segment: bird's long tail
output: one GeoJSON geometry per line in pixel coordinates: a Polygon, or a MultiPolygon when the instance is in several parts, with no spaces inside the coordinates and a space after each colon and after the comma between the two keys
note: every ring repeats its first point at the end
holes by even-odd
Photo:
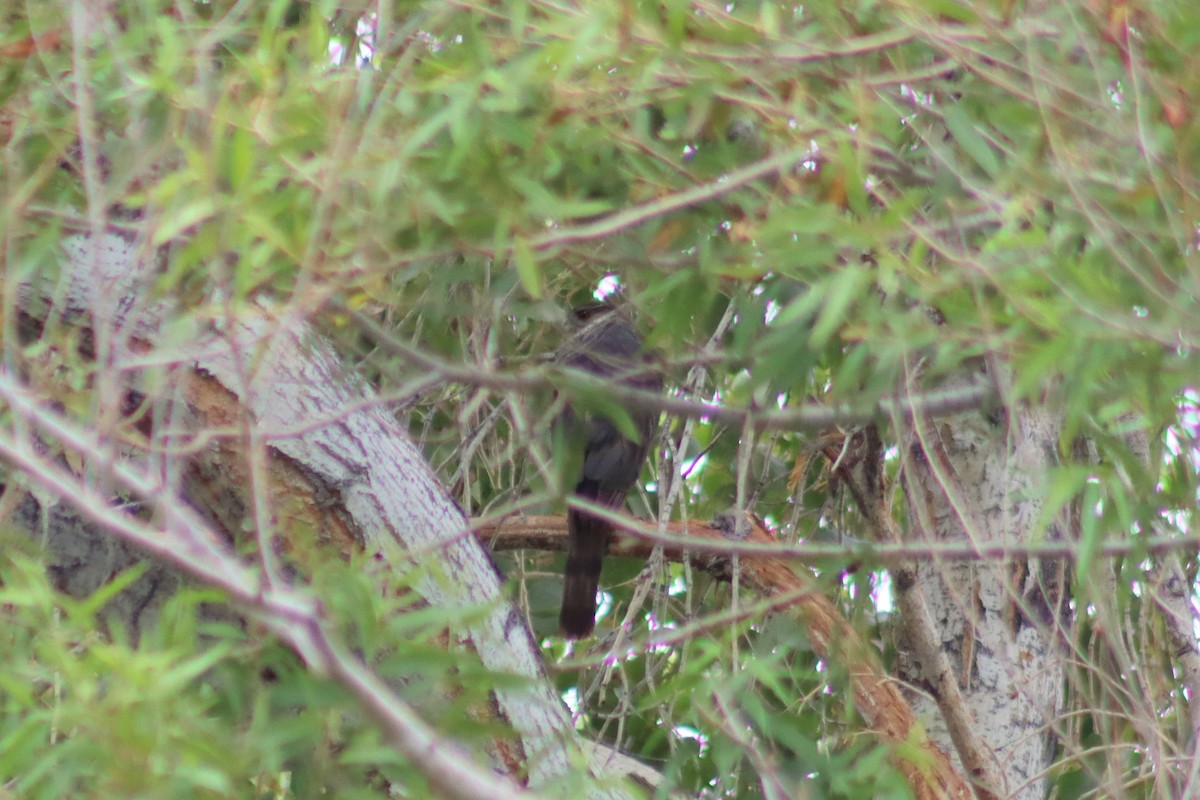
{"type": "MultiPolygon", "coordinates": [[[[568,509],[568,545],[564,576],[563,596],[560,617],[560,627],[567,638],[578,639],[590,635],[594,629],[597,606],[597,595],[603,558],[608,549],[612,528],[608,522],[581,511],[568,509]]],[[[585,491],[589,487],[582,486],[576,491],[579,496],[607,505],[619,507],[622,498],[597,497],[595,492],[585,491]]]]}

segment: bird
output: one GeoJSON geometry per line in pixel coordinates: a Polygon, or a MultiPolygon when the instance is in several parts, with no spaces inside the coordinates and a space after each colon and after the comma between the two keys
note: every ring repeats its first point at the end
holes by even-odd
{"type": "MultiPolygon", "coordinates": [[[[582,447],[582,470],[573,495],[614,510],[622,507],[645,462],[659,425],[659,412],[636,408],[628,411],[638,438],[628,439],[611,419],[595,413],[581,415],[567,404],[559,420],[568,433],[568,441],[582,447]]],[[[639,333],[628,318],[607,301],[572,308],[574,332],[559,350],[558,359],[562,365],[614,380],[621,385],[658,392],[663,388],[662,375],[649,364],[639,333]]],[[[612,534],[612,524],[583,510],[568,508],[568,543],[559,626],[568,639],[581,639],[593,633],[601,568],[612,534]]]]}

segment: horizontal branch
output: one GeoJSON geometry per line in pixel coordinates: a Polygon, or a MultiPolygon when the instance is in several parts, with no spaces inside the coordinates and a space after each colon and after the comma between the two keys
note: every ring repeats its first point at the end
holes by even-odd
{"type": "MultiPolygon", "coordinates": [[[[764,540],[736,540],[728,538],[716,524],[696,521],[667,523],[665,530],[594,504],[571,498],[567,504],[609,520],[617,527],[609,552],[619,556],[647,558],[658,545],[672,561],[701,555],[748,558],[772,558],[803,563],[826,563],[833,561],[849,564],[882,565],[893,559],[932,559],[946,561],[1003,561],[1015,558],[1054,558],[1072,561],[1078,557],[1083,546],[1068,541],[981,546],[967,542],[946,542],[879,544],[857,542],[844,544],[780,544],[774,537],[764,540]]],[[[524,549],[565,551],[567,539],[565,516],[522,516],[472,520],[473,532],[482,543],[495,551],[524,549]]],[[[1200,534],[1183,536],[1162,535],[1105,542],[1087,551],[1094,557],[1110,558],[1131,555],[1156,555],[1200,549],[1200,534]]]]}
{"type": "Polygon", "coordinates": [[[926,418],[964,412],[982,407],[997,397],[994,385],[986,383],[930,391],[926,393],[888,397],[869,402],[825,404],[810,403],[784,409],[733,407],[641,390],[599,378],[587,372],[557,365],[513,372],[503,372],[448,362],[398,340],[368,316],[343,305],[342,310],[351,315],[362,331],[383,348],[427,372],[431,372],[447,381],[503,391],[525,392],[562,385],[563,381],[552,381],[553,374],[564,376],[568,385],[578,389],[602,393],[636,410],[657,411],[680,417],[695,418],[759,430],[823,430],[835,427],[863,424],[882,418],[908,420],[916,416],[926,418]]]}
{"type": "MultiPolygon", "coordinates": [[[[813,582],[812,578],[791,568],[784,560],[777,558],[755,558],[739,563],[739,584],[767,601],[767,610],[796,609],[817,655],[846,666],[858,711],[876,733],[893,748],[893,763],[904,773],[917,798],[970,798],[970,789],[943,754],[920,729],[913,712],[894,681],[880,665],[876,653],[813,582]],[[905,748],[915,745],[925,749],[924,758],[915,759],[904,753],[905,748]]],[[[711,523],[687,526],[688,536],[672,536],[665,548],[670,556],[697,558],[701,543],[704,551],[726,556],[727,546],[768,548],[775,537],[759,522],[749,515],[741,525],[735,512],[715,518],[711,523]],[[679,550],[672,547],[676,542],[689,545],[679,550]]],[[[528,544],[542,537],[549,541],[565,541],[565,521],[558,517],[527,517],[482,526],[475,533],[486,543],[528,544]]],[[[618,535],[610,552],[626,555],[641,554],[645,541],[618,535]]],[[[705,568],[728,567],[725,558],[714,558],[705,568]]],[[[627,524],[630,519],[607,513],[603,516],[627,524]]],[[[579,502],[578,507],[597,512],[601,507],[579,502]]]]}

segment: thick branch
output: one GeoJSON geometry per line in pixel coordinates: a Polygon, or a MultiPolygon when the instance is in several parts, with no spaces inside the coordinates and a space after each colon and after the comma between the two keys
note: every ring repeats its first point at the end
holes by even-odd
{"type": "MultiPolygon", "coordinates": [[[[997,789],[1004,784],[994,754],[978,734],[978,727],[941,643],[941,635],[935,625],[917,575],[915,562],[909,559],[890,558],[885,561],[893,577],[900,620],[923,668],[923,673],[945,722],[952,742],[980,800],[998,800],[997,789]]],[[[900,539],[890,511],[882,469],[882,442],[874,425],[854,434],[842,445],[831,444],[823,451],[837,477],[846,484],[860,511],[875,531],[876,540],[890,544],[899,543],[900,539]]]]}
{"type": "MultiPolygon", "coordinates": [[[[567,775],[579,743],[563,701],[547,680],[536,642],[515,608],[505,601],[496,571],[483,550],[460,534],[466,525],[459,508],[447,497],[415,446],[362,381],[347,373],[331,348],[296,315],[246,307],[202,329],[177,348],[157,347],[160,321],[174,317],[171,307],[148,300],[140,286],[150,273],[149,252],[117,236],[69,238],[63,242],[67,257],[55,314],[110,337],[112,354],[100,376],[123,379],[105,398],[138,381],[139,370],[173,364],[181,375],[172,383],[171,406],[186,409],[182,420],[164,411],[165,425],[144,432],[168,483],[153,501],[180,505],[195,502],[207,512],[231,503],[248,507],[244,434],[235,423],[247,410],[270,448],[264,490],[276,509],[299,507],[316,514],[318,524],[297,526],[298,532],[317,531],[314,547],[332,555],[363,548],[379,561],[400,566],[421,555],[431,567],[416,578],[415,591],[430,604],[486,610],[472,615],[455,634],[492,672],[526,677],[526,683],[495,686],[488,713],[518,736],[494,738],[488,745],[493,767],[534,787],[567,775]],[[217,458],[211,496],[194,496],[205,481],[178,480],[201,456],[217,458]],[[249,384],[239,378],[232,353],[248,354],[249,384]],[[198,438],[196,429],[212,422],[221,433],[198,438]]],[[[305,657],[345,682],[352,695],[369,689],[370,676],[352,671],[356,664],[327,664],[328,650],[312,639],[306,622],[279,634],[285,641],[306,647],[305,657]]],[[[272,514],[273,542],[293,533],[292,521],[272,514]]],[[[37,305],[47,287],[22,284],[21,299],[37,305]]],[[[622,786],[594,788],[593,796],[627,796],[622,786]]],[[[212,517],[237,533],[240,520],[234,508],[230,518],[212,517]]],[[[98,462],[103,469],[124,467],[112,456],[98,462]]],[[[204,567],[214,576],[223,574],[221,567],[204,567]]]]}
{"type": "MultiPolygon", "coordinates": [[[[808,578],[796,573],[783,559],[760,557],[741,561],[739,584],[768,600],[779,600],[778,608],[792,607],[802,619],[817,655],[844,663],[851,677],[857,710],[882,740],[894,746],[917,744],[927,752],[932,767],[927,772],[899,751],[893,757],[897,767],[904,773],[918,798],[970,798],[972,790],[950,764],[949,759],[927,738],[894,681],[878,663],[874,651],[808,578]]],[[[720,518],[712,524],[672,523],[667,527],[675,534],[664,548],[665,556],[676,559],[689,557],[711,571],[729,571],[729,559],[721,557],[729,546],[746,544],[764,548],[774,543],[773,535],[751,516],[749,525],[738,531],[730,530],[737,527],[720,518]]],[[[480,527],[475,533],[486,543],[504,542],[505,546],[529,545],[565,541],[565,520],[560,517],[516,518],[480,527]]],[[[617,535],[610,552],[621,555],[648,555],[653,545],[640,538],[617,535]]]]}
{"type": "Polygon", "coordinates": [[[316,671],[336,678],[380,725],[393,745],[416,767],[442,796],[471,800],[481,797],[518,798],[531,796],[492,771],[476,764],[470,756],[451,742],[442,738],[381,680],[336,644],[319,613],[319,603],[306,593],[282,584],[268,585],[228,549],[186,505],[175,501],[151,476],[126,464],[109,446],[36,402],[9,374],[0,374],[0,395],[23,424],[102,472],[104,479],[135,495],[161,518],[165,530],[156,530],[111,505],[108,497],[37,451],[28,438],[8,430],[0,434],[0,455],[27,478],[79,510],[82,515],[114,535],[212,587],[225,591],[233,602],[262,621],[316,671]]]}
{"type": "MultiPolygon", "coordinates": [[[[713,529],[711,524],[697,521],[668,523],[661,531],[647,522],[572,498],[568,504],[606,518],[618,526],[610,553],[645,558],[660,544],[669,558],[680,560],[683,553],[730,557],[735,555],[745,559],[772,558],[803,563],[885,565],[901,560],[935,558],[941,561],[1004,562],[1018,557],[1063,559],[1070,563],[1079,556],[1079,543],[1065,541],[1032,543],[992,544],[965,542],[865,542],[838,544],[801,543],[792,545],[752,540],[731,540],[707,536],[702,532],[713,529]]],[[[566,547],[565,516],[520,516],[471,520],[472,532],[494,551],[525,549],[564,551],[566,547]]],[[[1157,555],[1196,550],[1200,545],[1200,535],[1184,536],[1156,535],[1097,544],[1091,552],[1092,557],[1111,558],[1132,555],[1157,555]]]]}

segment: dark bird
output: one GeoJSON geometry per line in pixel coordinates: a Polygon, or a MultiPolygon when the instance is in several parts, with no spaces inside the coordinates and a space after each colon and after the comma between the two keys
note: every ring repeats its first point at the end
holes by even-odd
{"type": "MultiPolygon", "coordinates": [[[[594,414],[582,416],[567,406],[561,421],[571,440],[583,444],[582,473],[574,495],[614,510],[622,507],[641,470],[658,427],[659,413],[634,408],[628,412],[638,435],[636,441],[626,437],[610,419],[594,414]]],[[[561,364],[611,379],[623,385],[653,391],[662,391],[662,375],[650,367],[642,352],[642,338],[628,319],[608,303],[597,303],[573,309],[576,331],[558,353],[561,364]]],[[[595,626],[596,600],[603,557],[607,551],[612,531],[611,524],[584,511],[568,509],[568,544],[560,622],[561,631],[569,638],[577,639],[590,635],[595,626]]]]}

